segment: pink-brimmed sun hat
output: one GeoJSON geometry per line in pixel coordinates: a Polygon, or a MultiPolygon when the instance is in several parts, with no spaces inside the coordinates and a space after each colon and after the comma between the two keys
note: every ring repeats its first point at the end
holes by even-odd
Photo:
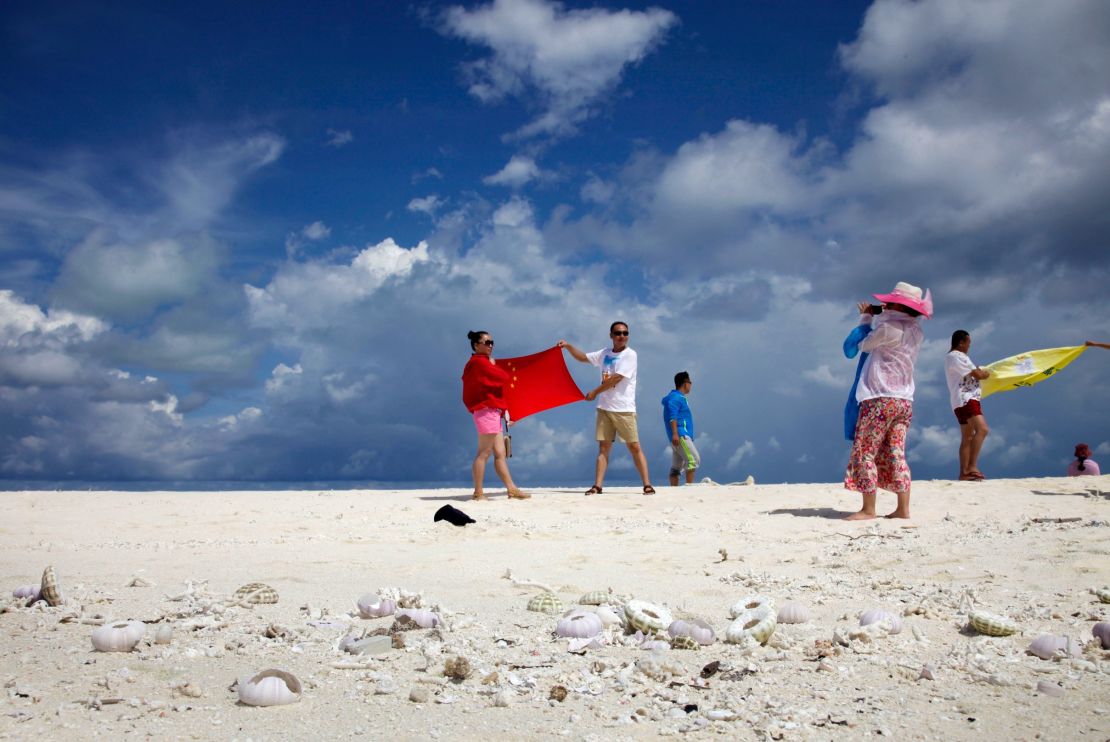
{"type": "Polygon", "coordinates": [[[884,294],[873,294],[874,297],[882,302],[898,304],[911,308],[931,319],[933,312],[933,306],[930,292],[927,288],[923,293],[921,288],[904,282],[898,282],[890,293],[884,294]]]}

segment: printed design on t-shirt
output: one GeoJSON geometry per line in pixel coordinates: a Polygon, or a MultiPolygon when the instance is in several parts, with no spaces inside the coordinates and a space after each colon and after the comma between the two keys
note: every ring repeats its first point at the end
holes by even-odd
{"type": "Polygon", "coordinates": [[[965,403],[971,399],[981,399],[981,388],[979,380],[969,374],[962,379],[959,385],[959,389],[961,397],[961,401],[965,403]]]}
{"type": "Polygon", "coordinates": [[[607,354],[603,357],[601,369],[602,378],[607,379],[615,373],[615,366],[618,356],[607,354]]]}

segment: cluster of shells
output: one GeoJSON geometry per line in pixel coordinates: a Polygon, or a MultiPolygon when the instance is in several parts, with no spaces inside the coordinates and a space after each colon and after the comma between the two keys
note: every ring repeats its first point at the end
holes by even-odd
{"type": "MultiPolygon", "coordinates": [[[[648,650],[699,650],[715,643],[719,638],[711,622],[698,617],[675,617],[668,606],[603,589],[582,594],[569,610],[558,595],[546,589],[528,599],[527,609],[556,617],[553,635],[570,641],[572,649],[613,642],[648,650]]],[[[381,588],[376,592],[363,594],[354,602],[358,617],[366,620],[391,619],[391,623],[370,631],[350,632],[337,643],[337,649],[354,655],[375,654],[406,645],[402,632],[428,629],[433,636],[444,623],[444,613],[426,607],[422,595],[397,588],[381,588]]],[[[723,633],[723,641],[746,650],[771,643],[774,648],[789,646],[790,640],[773,639],[778,626],[810,623],[809,608],[796,602],[777,603],[772,596],[761,592],[745,595],[727,609],[729,622],[723,633]]],[[[302,698],[303,685],[297,677],[284,669],[272,668],[242,676],[236,683],[240,703],[252,706],[271,706],[295,703],[302,698]]],[[[134,652],[147,635],[149,627],[139,620],[102,620],[89,636],[94,650],[101,652],[134,652]]],[[[280,598],[276,590],[263,583],[252,582],[242,586],[228,597],[203,603],[203,610],[217,615],[226,608],[276,604],[280,598]]],[[[842,644],[856,638],[899,634],[903,628],[902,615],[880,608],[872,608],[858,614],[859,631],[848,633],[842,644]]],[[[1065,660],[1081,657],[1083,646],[1067,636],[1044,634],[1032,639],[1026,652],[1043,660],[1065,660]]],[[[967,630],[990,637],[1004,637],[1020,632],[1020,625],[1010,617],[967,606],[967,630]]],[[[12,592],[22,606],[41,601],[53,607],[65,604],[54,567],[46,567],[39,584],[20,587],[12,592]]],[[[464,657],[454,657],[444,666],[445,677],[462,680],[474,671],[464,657]]],[[[1097,622],[1091,631],[1101,649],[1110,649],[1110,623],[1097,622]]],[[[172,628],[166,624],[155,627],[154,643],[164,644],[172,642],[172,628]]],[[[1110,603],[1110,587],[1090,591],[1103,603],[1110,603]]],[[[196,597],[191,585],[183,595],[169,598],[196,597]]],[[[270,626],[278,634],[286,629],[270,626]]],[[[833,643],[839,642],[839,633],[834,633],[833,643]]]]}

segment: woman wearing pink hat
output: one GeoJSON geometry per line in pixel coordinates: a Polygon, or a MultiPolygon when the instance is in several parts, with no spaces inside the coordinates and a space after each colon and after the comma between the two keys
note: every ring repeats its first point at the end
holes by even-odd
{"type": "Polygon", "coordinates": [[[886,517],[910,518],[911,473],[905,458],[905,440],[912,416],[914,388],[913,373],[917,355],[924,338],[920,316],[932,317],[933,309],[930,293],[908,283],[898,282],[891,293],[873,295],[883,303],[881,307],[862,302],[858,304],[862,324],[870,324],[873,330],[859,345],[860,350],[869,354],[861,371],[856,393],[860,408],[853,445],[845,480],[845,487],[862,494],[862,508],[848,517],[849,521],[876,518],[877,488],[893,491],[897,497],[897,508],[886,517]]]}
{"type": "Polygon", "coordinates": [[[1081,443],[1076,445],[1074,453],[1075,459],[1069,464],[1068,471],[1068,476],[1082,476],[1087,475],[1096,476],[1100,476],[1100,469],[1098,464],[1090,458],[1091,454],[1089,446],[1085,443],[1081,443]]]}

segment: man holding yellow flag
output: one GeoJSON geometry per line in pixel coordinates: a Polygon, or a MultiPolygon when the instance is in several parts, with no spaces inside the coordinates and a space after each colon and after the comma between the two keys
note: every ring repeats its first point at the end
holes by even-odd
{"type": "Polygon", "coordinates": [[[952,334],[951,349],[945,360],[946,381],[950,392],[950,402],[960,426],[961,440],[959,451],[960,468],[959,481],[981,481],[985,478],[977,466],[978,457],[990,429],[982,413],[980,401],[982,397],[980,380],[991,377],[991,372],[975,365],[967,354],[971,344],[971,336],[966,330],[957,330],[952,334]]]}

